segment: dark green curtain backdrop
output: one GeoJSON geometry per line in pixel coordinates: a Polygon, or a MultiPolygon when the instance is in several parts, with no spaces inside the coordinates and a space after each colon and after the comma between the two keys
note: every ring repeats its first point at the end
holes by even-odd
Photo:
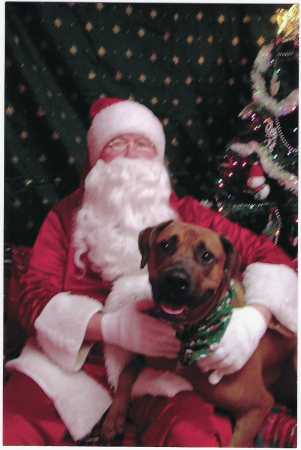
{"type": "Polygon", "coordinates": [[[192,194],[201,200],[213,197],[212,187],[217,177],[216,156],[225,151],[228,141],[235,136],[238,113],[251,99],[250,72],[255,58],[261,46],[276,39],[277,25],[270,20],[277,8],[291,5],[268,4],[136,3],[78,3],[6,2],[5,107],[5,241],[14,244],[33,245],[41,225],[50,209],[60,200],[78,187],[81,171],[86,154],[86,135],[89,125],[89,106],[102,95],[122,97],[140,102],[150,108],[164,123],[167,142],[167,162],[174,186],[179,195],[192,194]]]}

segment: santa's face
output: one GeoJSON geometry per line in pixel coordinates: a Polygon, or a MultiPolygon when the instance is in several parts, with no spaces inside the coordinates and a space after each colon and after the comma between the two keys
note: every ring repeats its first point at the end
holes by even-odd
{"type": "Polygon", "coordinates": [[[139,134],[134,134],[130,133],[128,134],[123,134],[116,137],[106,144],[103,149],[101,153],[100,158],[107,163],[109,163],[116,159],[121,157],[134,158],[152,160],[157,156],[156,146],[150,140],[143,136],[139,134]]]}

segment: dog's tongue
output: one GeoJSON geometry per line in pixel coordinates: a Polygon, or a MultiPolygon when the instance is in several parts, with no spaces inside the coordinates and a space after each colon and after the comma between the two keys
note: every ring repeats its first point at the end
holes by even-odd
{"type": "Polygon", "coordinates": [[[175,309],[163,304],[161,304],[161,307],[164,312],[171,315],[176,315],[181,314],[184,310],[184,306],[178,309],[175,309]]]}

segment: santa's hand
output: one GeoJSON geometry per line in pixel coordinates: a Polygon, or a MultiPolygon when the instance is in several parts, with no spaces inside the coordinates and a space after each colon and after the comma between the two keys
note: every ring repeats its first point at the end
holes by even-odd
{"type": "Polygon", "coordinates": [[[181,345],[180,341],[176,337],[176,333],[173,327],[166,323],[152,317],[143,312],[154,308],[154,302],[146,299],[124,305],[119,311],[104,314],[101,323],[101,329],[104,342],[115,344],[127,350],[150,357],[162,357],[172,359],[177,358],[181,345]]]}
{"type": "Polygon", "coordinates": [[[223,337],[218,346],[211,355],[197,361],[197,363],[203,372],[214,370],[208,379],[211,384],[217,384],[223,376],[231,374],[241,369],[249,359],[257,347],[267,328],[267,323],[263,316],[255,307],[249,306],[242,308],[238,308],[234,309],[231,319],[223,337]]]}

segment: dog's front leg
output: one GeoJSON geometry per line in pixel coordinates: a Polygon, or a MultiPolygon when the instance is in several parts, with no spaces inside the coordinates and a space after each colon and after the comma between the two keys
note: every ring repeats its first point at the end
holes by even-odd
{"type": "Polygon", "coordinates": [[[137,356],[127,365],[124,368],[120,374],[118,381],[118,385],[115,393],[114,398],[101,430],[101,437],[108,442],[115,438],[116,436],[124,434],[126,430],[126,421],[128,414],[130,403],[132,388],[138,376],[145,364],[143,357],[137,356]]]}

